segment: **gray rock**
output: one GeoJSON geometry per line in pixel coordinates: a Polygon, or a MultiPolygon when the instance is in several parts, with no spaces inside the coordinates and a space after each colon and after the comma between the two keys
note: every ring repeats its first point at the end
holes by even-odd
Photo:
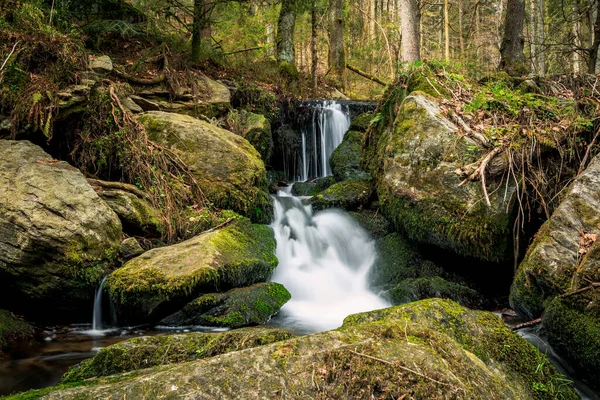
{"type": "Polygon", "coordinates": [[[144,234],[153,236],[158,234],[164,228],[158,218],[159,213],[146,201],[129,192],[121,190],[105,190],[98,193],[100,198],[106,202],[119,217],[122,223],[124,231],[129,234],[144,234]]]}
{"type": "Polygon", "coordinates": [[[46,317],[69,310],[80,309],[82,304],[93,299],[94,290],[107,269],[116,258],[121,236],[121,224],[116,214],[100,199],[81,173],[67,163],[54,160],[40,148],[27,141],[14,141],[0,140],[0,285],[2,289],[0,301],[9,301],[15,311],[19,308],[31,315],[46,317]]]}
{"type": "Polygon", "coordinates": [[[113,68],[113,64],[111,58],[106,55],[96,57],[90,56],[89,61],[89,69],[94,72],[101,74],[108,74],[112,72],[113,68]]]}
{"type": "Polygon", "coordinates": [[[124,99],[122,103],[124,108],[135,114],[141,113],[144,111],[141,106],[136,103],[131,97],[128,97],[124,99]]]}
{"type": "Polygon", "coordinates": [[[133,95],[129,97],[136,105],[144,111],[156,111],[160,110],[160,106],[154,101],[135,95],[133,95]]]}
{"type": "Polygon", "coordinates": [[[136,238],[132,237],[124,239],[121,244],[119,250],[120,255],[123,260],[128,260],[132,258],[136,257],[144,253],[144,250],[139,243],[136,238]]]}

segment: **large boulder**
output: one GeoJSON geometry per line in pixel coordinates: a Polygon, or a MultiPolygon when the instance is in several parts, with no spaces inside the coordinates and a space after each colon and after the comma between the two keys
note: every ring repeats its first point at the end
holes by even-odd
{"type": "Polygon", "coordinates": [[[491,206],[487,207],[480,181],[459,186],[463,178],[455,171],[477,160],[482,154],[476,142],[461,134],[455,125],[444,118],[437,103],[424,93],[415,92],[403,100],[398,109],[393,126],[380,125],[366,153],[366,162],[372,169],[382,210],[412,240],[435,245],[462,255],[476,257],[483,260],[498,261],[506,260],[510,253],[512,223],[507,211],[511,209],[506,199],[511,199],[513,190],[510,186],[496,191],[501,182],[488,182],[488,190],[491,206]]]}
{"type": "Polygon", "coordinates": [[[578,365],[585,376],[599,388],[600,375],[600,293],[597,288],[600,277],[600,242],[597,237],[600,233],[600,157],[595,157],[585,171],[574,181],[565,194],[564,198],[549,220],[544,223],[536,235],[517,271],[511,288],[510,303],[520,316],[528,320],[536,318],[544,314],[543,322],[548,332],[548,338],[552,344],[564,351],[564,354],[578,365]]]}
{"type": "Polygon", "coordinates": [[[203,295],[187,304],[183,309],[161,321],[161,325],[180,326],[198,325],[207,326],[215,326],[233,328],[239,328],[245,326],[264,324],[269,321],[271,317],[277,314],[285,303],[292,297],[285,287],[278,283],[271,282],[269,283],[260,283],[247,287],[233,289],[225,293],[214,293],[203,295]]]}
{"type": "Polygon", "coordinates": [[[64,375],[61,382],[66,383],[76,382],[92,378],[112,375],[124,372],[152,367],[152,366],[186,362],[216,356],[222,354],[264,345],[292,338],[292,334],[284,330],[264,327],[239,329],[221,333],[202,333],[198,332],[182,334],[150,336],[129,339],[101,349],[96,356],[73,367],[64,375]]]}
{"type": "Polygon", "coordinates": [[[133,235],[144,235],[157,236],[164,231],[164,226],[159,219],[159,212],[151,206],[147,200],[140,198],[134,194],[123,190],[104,190],[98,193],[100,197],[118,216],[123,226],[123,230],[127,233],[133,235]]]}
{"type": "Polygon", "coordinates": [[[33,317],[48,318],[66,316],[72,321],[79,315],[71,313],[76,310],[89,313],[95,289],[103,276],[116,258],[121,238],[121,224],[117,216],[99,197],[80,172],[65,162],[54,160],[40,148],[27,141],[10,141],[0,140],[0,304],[10,304],[11,309],[33,317]]]}
{"type": "Polygon", "coordinates": [[[277,259],[274,254],[275,242],[272,231],[268,226],[251,224],[246,218],[234,221],[219,229],[205,232],[193,238],[174,245],[153,249],[127,262],[124,266],[110,274],[105,285],[115,305],[119,322],[128,323],[156,322],[177,311],[188,302],[204,293],[213,293],[235,287],[240,287],[266,281],[277,264],[277,259]]]}
{"type": "Polygon", "coordinates": [[[349,317],[341,329],[297,338],[178,365],[163,366],[95,381],[87,381],[80,386],[38,393],[48,399],[84,398],[89,399],[140,398],[259,399],[274,398],[305,399],[326,398],[337,399],[404,398],[409,393],[410,398],[515,399],[551,398],[578,399],[578,395],[537,349],[513,332],[496,315],[486,312],[470,311],[450,301],[428,300],[376,312],[349,317]]]}
{"type": "Polygon", "coordinates": [[[146,126],[151,140],[170,149],[176,154],[190,167],[204,194],[215,206],[234,210],[260,223],[269,223],[272,215],[272,205],[267,189],[266,171],[259,154],[247,140],[240,136],[206,122],[189,116],[166,112],[152,111],[139,116],[139,121],[146,126]]]}
{"type": "Polygon", "coordinates": [[[342,143],[335,149],[331,156],[329,161],[331,168],[333,174],[338,181],[364,179],[370,179],[371,177],[369,173],[362,170],[360,166],[362,144],[365,134],[357,131],[348,131],[344,136],[342,143]]]}
{"type": "Polygon", "coordinates": [[[0,355],[3,349],[17,342],[33,339],[34,334],[34,328],[28,323],[21,318],[18,317],[9,311],[0,309],[0,355]]]}
{"type": "Polygon", "coordinates": [[[270,159],[272,154],[274,144],[269,120],[265,116],[242,110],[241,111],[233,110],[230,114],[229,118],[235,127],[234,132],[238,133],[247,139],[259,153],[263,161],[266,165],[270,159]]]}

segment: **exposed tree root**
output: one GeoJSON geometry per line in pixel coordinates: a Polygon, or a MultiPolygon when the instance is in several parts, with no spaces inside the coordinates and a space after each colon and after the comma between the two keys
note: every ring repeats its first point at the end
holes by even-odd
{"type": "Polygon", "coordinates": [[[126,73],[118,70],[115,68],[113,70],[116,75],[121,78],[131,83],[142,85],[153,85],[158,84],[164,82],[166,78],[166,74],[161,74],[156,77],[152,78],[140,78],[126,73]]]}
{"type": "Polygon", "coordinates": [[[140,198],[149,199],[150,197],[147,193],[142,191],[138,189],[132,185],[120,182],[111,182],[99,180],[97,179],[87,178],[88,183],[94,188],[105,189],[119,190],[128,192],[133,194],[140,198]]]}

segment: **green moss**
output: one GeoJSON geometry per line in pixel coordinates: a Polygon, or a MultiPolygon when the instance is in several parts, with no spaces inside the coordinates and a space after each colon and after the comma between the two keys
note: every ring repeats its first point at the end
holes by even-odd
{"type": "Polygon", "coordinates": [[[580,311],[572,304],[573,299],[566,299],[554,298],[547,307],[543,319],[543,324],[549,341],[560,353],[573,362],[581,376],[587,379],[592,386],[599,390],[600,386],[600,319],[596,316],[587,311],[580,311]]]}
{"type": "Polygon", "coordinates": [[[325,190],[335,183],[336,181],[335,177],[331,176],[327,177],[319,178],[313,181],[303,182],[295,182],[292,188],[292,193],[296,196],[314,196],[320,192],[325,190]]]}
{"type": "Polygon", "coordinates": [[[475,308],[480,307],[483,302],[481,295],[475,290],[456,282],[450,282],[439,276],[425,277],[406,279],[401,282],[395,287],[387,292],[388,295],[395,305],[433,297],[449,299],[455,301],[464,306],[475,308]]]}
{"type": "Polygon", "coordinates": [[[333,174],[338,181],[350,180],[369,179],[371,178],[370,174],[362,170],[360,166],[362,144],[364,136],[361,132],[351,130],[346,133],[342,142],[334,151],[331,156],[329,161],[333,174]]]}
{"type": "Polygon", "coordinates": [[[264,324],[274,315],[278,313],[280,309],[291,297],[288,291],[281,285],[277,283],[261,283],[249,287],[234,289],[225,293],[208,294],[191,301],[180,311],[164,319],[161,323],[169,325],[181,326],[190,325],[203,325],[236,328],[251,325],[264,324]]]}
{"type": "Polygon", "coordinates": [[[179,363],[211,357],[222,354],[268,344],[291,338],[293,335],[286,331],[278,329],[262,328],[247,328],[218,334],[206,333],[194,333],[158,336],[146,336],[127,340],[108,347],[102,348],[95,357],[70,368],[63,377],[61,383],[72,383],[91,378],[102,377],[164,364],[179,363]]]}
{"type": "Polygon", "coordinates": [[[350,180],[337,183],[329,187],[329,188],[313,197],[312,204],[314,209],[319,210],[329,208],[341,208],[347,210],[353,210],[369,204],[373,197],[374,189],[370,180],[350,180]]]}
{"type": "Polygon", "coordinates": [[[16,316],[12,313],[8,311],[0,309],[0,354],[2,353],[2,349],[13,343],[20,341],[32,339],[34,334],[34,328],[22,319],[16,316]]]}
{"type": "Polygon", "coordinates": [[[374,238],[381,238],[391,233],[393,228],[391,223],[385,218],[379,210],[372,210],[364,209],[362,210],[349,212],[349,215],[364,229],[374,238]]]}
{"type": "Polygon", "coordinates": [[[366,132],[370,125],[373,118],[373,113],[364,113],[356,116],[352,118],[349,130],[350,131],[366,132]]]}

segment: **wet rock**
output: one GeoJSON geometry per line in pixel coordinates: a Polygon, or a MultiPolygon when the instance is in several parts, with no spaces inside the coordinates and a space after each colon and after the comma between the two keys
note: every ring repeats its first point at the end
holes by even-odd
{"type": "Polygon", "coordinates": [[[31,325],[7,310],[0,309],[0,354],[2,354],[2,350],[11,345],[18,342],[33,339],[34,335],[34,329],[31,325]]]}
{"type": "Polygon", "coordinates": [[[238,219],[219,229],[205,232],[193,238],[177,244],[153,249],[129,261],[122,267],[110,274],[105,285],[114,302],[119,321],[130,324],[156,322],[178,310],[185,304],[203,293],[213,293],[223,289],[246,286],[266,281],[277,264],[277,259],[274,254],[275,242],[272,231],[268,226],[251,224],[248,219],[238,219]]]}
{"type": "Polygon", "coordinates": [[[292,194],[296,196],[313,196],[324,190],[328,188],[336,182],[335,178],[331,176],[331,177],[318,178],[310,181],[304,182],[297,182],[293,184],[292,189],[292,194]]]}
{"type": "Polygon", "coordinates": [[[349,180],[334,184],[325,190],[314,196],[311,200],[314,210],[320,210],[328,208],[339,208],[350,211],[360,208],[367,205],[373,200],[374,190],[372,181],[368,180],[349,180]]]}
{"type": "Polygon", "coordinates": [[[329,161],[333,174],[338,181],[351,180],[371,179],[371,175],[360,167],[362,144],[364,138],[364,134],[357,131],[348,131],[345,135],[343,141],[334,151],[331,156],[329,161]]]}
{"type": "MultiPolygon", "coordinates": [[[[98,196],[80,172],[65,162],[54,160],[40,148],[26,141],[0,141],[0,303],[10,303],[11,309],[33,316],[46,317],[68,314],[76,310],[81,310],[81,304],[92,301],[95,289],[104,273],[115,261],[121,239],[121,224],[117,216],[98,196]]],[[[68,317],[73,320],[74,314],[68,317]]]]}
{"type": "Polygon", "coordinates": [[[291,297],[290,293],[280,284],[272,282],[270,283],[260,283],[249,287],[234,289],[225,293],[215,293],[203,295],[189,303],[180,311],[162,320],[161,324],[172,326],[187,326],[191,325],[214,326],[234,328],[239,328],[245,326],[263,324],[269,321],[291,297]]]}
{"type": "Polygon", "coordinates": [[[273,147],[273,138],[272,138],[270,122],[262,115],[252,113],[244,110],[238,111],[231,111],[230,116],[237,128],[236,132],[240,134],[248,140],[260,154],[263,161],[266,165],[272,155],[273,147]]]}

